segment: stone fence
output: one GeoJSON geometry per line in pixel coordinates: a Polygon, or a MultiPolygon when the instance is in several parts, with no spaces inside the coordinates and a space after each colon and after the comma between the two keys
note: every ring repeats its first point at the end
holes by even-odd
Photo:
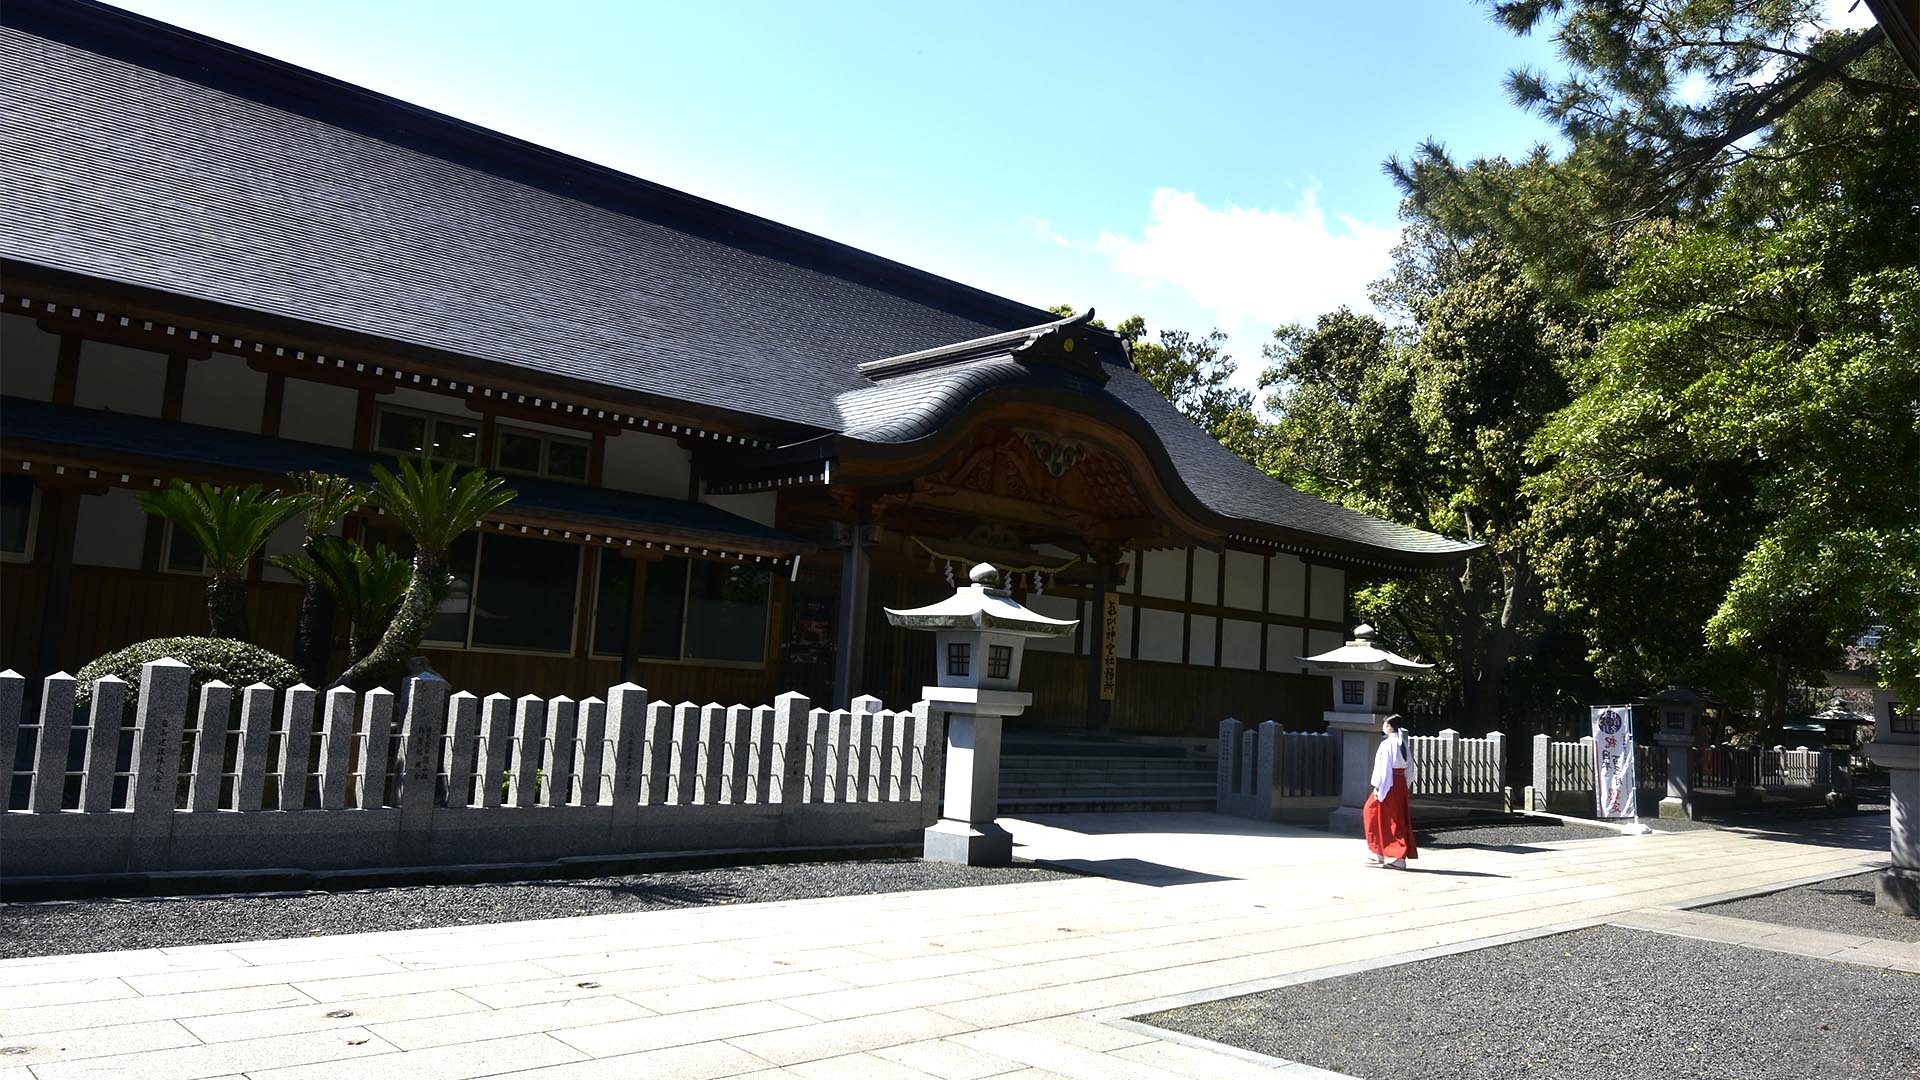
{"type": "Polygon", "coordinates": [[[190,668],[169,659],[145,665],[131,726],[123,726],[128,686],[112,676],[95,683],[87,715],[75,716],[76,680],[62,672],[43,680],[36,723],[24,724],[26,679],[0,671],[0,760],[12,769],[0,831],[6,877],[293,869],[305,870],[493,864],[674,851],[914,845],[937,816],[944,735],[941,716],[925,707],[887,712],[876,698],[856,698],[851,710],[810,709],[807,697],[791,692],[762,707],[651,703],[644,688],[622,683],[600,698],[474,696],[435,680],[410,681],[408,692],[245,688],[210,681],[190,703],[190,668]]]}
{"type": "MultiPolygon", "coordinates": [[[[1640,817],[1656,817],[1662,798],[1692,814],[1695,793],[1706,792],[1753,800],[1769,795],[1792,801],[1822,802],[1837,781],[1832,754],[1828,750],[1747,748],[1724,745],[1673,749],[1686,755],[1688,767],[1677,775],[1670,770],[1666,746],[1636,743],[1636,772],[1640,817]]],[[[1593,744],[1591,736],[1572,742],[1555,742],[1543,734],[1534,736],[1533,783],[1527,790],[1525,805],[1533,810],[1582,816],[1595,814],[1593,744]]]]}
{"type": "MultiPolygon", "coordinates": [[[[1230,718],[1219,725],[1220,755],[1217,775],[1216,812],[1264,820],[1304,820],[1325,815],[1340,804],[1341,786],[1341,734],[1288,732],[1271,720],[1251,729],[1230,718]]],[[[1450,728],[1434,736],[1410,736],[1409,747],[1414,763],[1413,796],[1418,797],[1486,796],[1495,801],[1502,797],[1506,762],[1506,738],[1496,731],[1480,739],[1462,738],[1450,728]]]]}

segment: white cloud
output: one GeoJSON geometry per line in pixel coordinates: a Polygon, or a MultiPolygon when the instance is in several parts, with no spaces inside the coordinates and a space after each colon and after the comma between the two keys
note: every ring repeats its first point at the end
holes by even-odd
{"type": "Polygon", "coordinates": [[[1111,268],[1149,288],[1166,285],[1183,291],[1227,329],[1255,323],[1266,329],[1292,322],[1309,321],[1344,304],[1359,310],[1370,310],[1365,287],[1387,270],[1399,229],[1378,227],[1341,215],[1332,227],[1311,188],[1292,209],[1261,209],[1236,206],[1209,207],[1194,194],[1163,187],[1153,193],[1146,224],[1137,238],[1103,229],[1093,248],[1110,260],[1111,268]]]}

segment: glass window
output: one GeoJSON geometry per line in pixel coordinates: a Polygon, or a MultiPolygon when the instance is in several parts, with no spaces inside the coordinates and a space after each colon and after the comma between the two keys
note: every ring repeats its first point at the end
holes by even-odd
{"type": "Polygon", "coordinates": [[[1006,679],[1010,677],[1012,654],[1012,647],[1005,645],[989,645],[988,677],[996,679],[1006,679]]]}
{"type": "Polygon", "coordinates": [[[24,559],[31,553],[37,496],[36,486],[30,477],[11,475],[0,478],[0,555],[16,556],[24,559]]]}
{"type": "Polygon", "coordinates": [[[587,481],[589,469],[590,447],[587,443],[555,438],[548,442],[547,475],[555,479],[570,480],[583,483],[587,481]]]}
{"type": "Polygon", "coordinates": [[[427,435],[427,419],[423,416],[383,409],[380,414],[376,444],[379,449],[403,455],[424,453],[427,435]]]}
{"type": "Polygon", "coordinates": [[[746,564],[700,561],[689,564],[686,609],[685,659],[760,663],[765,660],[771,576],[765,568],[746,564]]]}
{"type": "Polygon", "coordinates": [[[479,455],[479,428],[470,422],[436,417],[432,423],[434,446],[432,457],[437,460],[471,464],[477,463],[479,455]]]}
{"type": "Polygon", "coordinates": [[[1376,696],[1375,701],[1376,705],[1384,709],[1390,706],[1390,681],[1378,681],[1376,685],[1376,696]]]}
{"type": "Polygon", "coordinates": [[[515,431],[500,429],[496,431],[496,467],[503,471],[528,474],[538,474],[541,466],[542,442],[537,435],[515,431]]]}
{"type": "Polygon", "coordinates": [[[1360,705],[1365,703],[1365,682],[1361,680],[1341,680],[1342,694],[1342,704],[1360,705]]]}
{"type": "Polygon", "coordinates": [[[198,541],[188,532],[168,522],[163,566],[166,571],[190,574],[204,574],[207,569],[205,553],[198,541]]]}
{"type": "Polygon", "coordinates": [[[469,619],[473,594],[474,570],[479,541],[478,535],[470,532],[457,539],[448,549],[447,569],[452,579],[447,596],[442,600],[425,636],[427,641],[464,647],[467,643],[469,619]]]}
{"type": "Polygon", "coordinates": [[[968,676],[970,665],[970,644],[965,642],[949,642],[947,646],[947,674],[951,676],[968,676]]]}
{"type": "Polygon", "coordinates": [[[649,565],[646,573],[642,609],[642,623],[636,630],[638,637],[638,656],[679,660],[682,655],[683,628],[685,620],[688,559],[668,558],[649,565]]]}
{"type": "Polygon", "coordinates": [[[636,562],[615,550],[603,548],[599,553],[593,626],[592,651],[596,655],[621,657],[625,655],[630,626],[631,606],[636,562]]]}
{"type": "Polygon", "coordinates": [[[578,582],[580,548],[572,544],[513,536],[492,535],[485,537],[481,547],[470,639],[474,646],[571,653],[578,582]]]}

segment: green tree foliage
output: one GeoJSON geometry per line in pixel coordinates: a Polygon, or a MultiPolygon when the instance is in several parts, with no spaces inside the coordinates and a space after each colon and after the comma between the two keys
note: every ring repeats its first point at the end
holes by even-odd
{"type": "Polygon", "coordinates": [[[1513,661],[1533,653],[1552,627],[1543,612],[1543,592],[1529,528],[1531,509],[1521,483],[1532,471],[1525,447],[1543,419],[1566,400],[1562,370],[1569,352],[1585,346],[1584,323],[1530,286],[1517,260],[1489,236],[1458,244],[1431,228],[1414,227],[1397,253],[1402,279],[1422,282],[1398,294],[1407,322],[1397,327],[1344,309],[1321,317],[1315,326],[1277,330],[1261,385],[1274,389],[1267,405],[1275,418],[1259,461],[1279,478],[1362,511],[1485,544],[1461,573],[1379,583],[1355,596],[1358,608],[1395,641],[1436,662],[1439,704],[1478,731],[1503,726],[1530,702],[1510,700],[1504,691],[1513,661]]]}
{"type": "MultiPolygon", "coordinates": [[[[1135,370],[1184,416],[1245,458],[1255,455],[1262,433],[1251,391],[1231,385],[1237,366],[1223,349],[1228,336],[1217,328],[1200,337],[1183,330],[1163,330],[1151,338],[1143,316],[1133,315],[1112,330],[1127,342],[1135,370]]],[[[1055,305],[1048,310],[1064,318],[1076,313],[1070,305],[1055,305]]],[[[1104,328],[1105,324],[1096,319],[1093,324],[1104,328]]]]}
{"type": "Polygon", "coordinates": [[[402,458],[396,472],[379,465],[371,467],[377,481],[369,499],[413,539],[415,546],[409,577],[394,615],[377,642],[334,682],[360,691],[399,671],[417,647],[451,584],[446,565],[447,548],[486,515],[499,509],[517,495],[500,479],[475,468],[459,475],[456,464],[418,463],[402,458]]]}
{"type": "Polygon", "coordinates": [[[158,492],[143,492],[137,497],[142,511],[163,518],[197,542],[204,553],[210,575],[206,598],[212,636],[244,641],[248,638],[246,601],[248,564],[258,555],[271,533],[311,504],[311,498],[303,494],[277,494],[264,492],[261,485],[219,488],[209,484],[189,485],[175,478],[158,492]]]}
{"type": "Polygon", "coordinates": [[[319,578],[301,573],[298,568],[312,563],[316,558],[316,547],[346,515],[359,507],[365,501],[365,492],[357,485],[342,477],[311,471],[290,476],[295,489],[312,499],[303,528],[303,561],[278,563],[301,579],[304,585],[292,660],[310,684],[318,685],[323,681],[334,616],[333,595],[319,578]]]}
{"type": "Polygon", "coordinates": [[[313,588],[318,587],[349,620],[348,654],[355,658],[367,655],[384,631],[406,587],[411,572],[409,560],[377,543],[370,550],[351,540],[324,535],[311,541],[304,555],[275,557],[272,562],[313,588]]]}

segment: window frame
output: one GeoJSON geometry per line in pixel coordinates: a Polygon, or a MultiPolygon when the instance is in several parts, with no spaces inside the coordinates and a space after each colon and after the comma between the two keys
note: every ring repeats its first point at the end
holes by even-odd
{"type": "Polygon", "coordinates": [[[490,469],[508,475],[529,476],[583,486],[591,483],[593,439],[560,434],[512,425],[496,424],[492,458],[490,469]],[[534,471],[503,466],[500,461],[505,448],[505,435],[536,439],[540,443],[539,466],[534,471]],[[585,469],[580,476],[557,475],[553,472],[551,462],[553,445],[558,442],[576,446],[585,453],[585,469]]]}
{"type": "MultiPolygon", "coordinates": [[[[578,598],[585,561],[583,545],[569,545],[562,541],[547,541],[570,548],[575,552],[576,565],[570,589],[569,639],[565,651],[519,647],[473,644],[473,629],[484,585],[484,571],[488,541],[493,534],[480,530],[475,530],[477,540],[463,640],[458,642],[422,637],[421,646],[472,653],[534,656],[555,658],[579,656],[580,608],[578,598]]],[[[545,539],[540,536],[527,539],[545,539]]]]}
{"type": "MultiPolygon", "coordinates": [[[[723,566],[740,564],[740,560],[701,559],[690,556],[667,556],[686,560],[689,565],[681,591],[681,615],[679,628],[677,657],[664,657],[641,654],[635,656],[637,662],[647,664],[684,665],[733,668],[743,670],[765,670],[774,660],[774,648],[768,641],[773,625],[775,575],[769,570],[766,601],[760,639],[762,655],[758,661],[727,660],[692,658],[687,655],[688,614],[694,574],[690,571],[693,563],[710,563],[723,566]]],[[[592,615],[589,634],[597,621],[601,599],[600,562],[595,559],[592,615]]],[[[595,642],[589,640],[589,659],[625,661],[625,655],[596,651],[595,642]]],[[[635,628],[629,624],[628,635],[635,634],[635,628]]]]}
{"type": "Polygon", "coordinates": [[[0,550],[0,562],[25,564],[33,562],[36,551],[41,509],[43,504],[42,488],[31,476],[24,473],[15,473],[27,480],[30,490],[27,512],[24,548],[19,552],[0,550]]]}
{"type": "Polygon", "coordinates": [[[166,519],[159,556],[158,569],[163,573],[186,577],[207,578],[212,575],[204,549],[201,553],[200,566],[198,570],[188,570],[172,566],[172,556],[179,526],[173,521],[166,519]]]}
{"type": "Polygon", "coordinates": [[[481,444],[484,440],[484,417],[469,418],[408,407],[382,403],[376,407],[371,443],[371,450],[377,454],[408,458],[436,464],[451,464],[471,468],[481,467],[481,444]],[[420,419],[425,425],[422,450],[404,451],[381,445],[381,433],[385,419],[389,415],[405,416],[420,419]],[[471,462],[436,455],[432,449],[437,443],[435,433],[436,425],[443,422],[453,423],[472,428],[475,447],[471,462]]]}

